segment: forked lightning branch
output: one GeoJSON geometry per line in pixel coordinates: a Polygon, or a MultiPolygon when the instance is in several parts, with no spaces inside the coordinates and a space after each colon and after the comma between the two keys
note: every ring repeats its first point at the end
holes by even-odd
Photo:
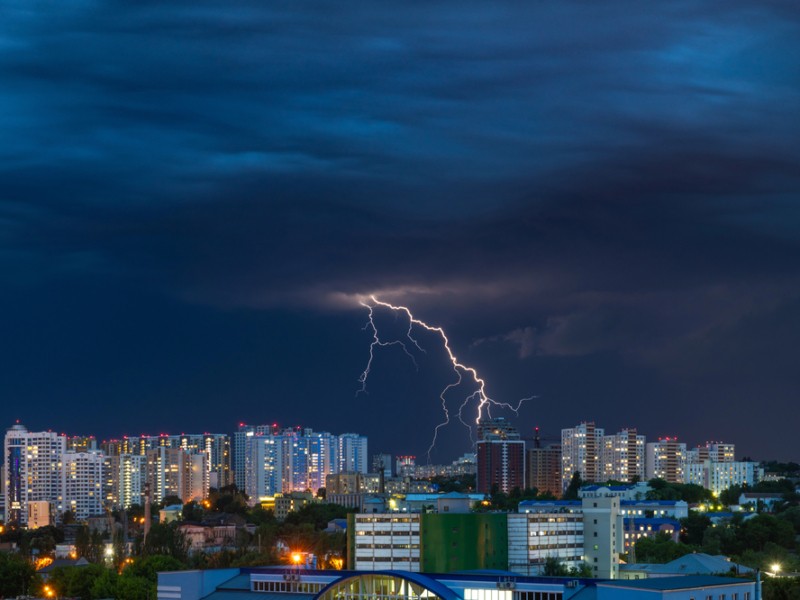
{"type": "Polygon", "coordinates": [[[449,339],[442,327],[431,325],[415,317],[408,307],[381,301],[373,295],[366,300],[359,303],[368,310],[368,319],[365,329],[371,331],[372,335],[367,364],[359,379],[361,387],[358,393],[367,393],[367,382],[371,372],[377,350],[391,346],[399,346],[413,363],[417,364],[412,349],[425,353],[415,333],[425,331],[438,335],[456,378],[443,388],[439,394],[439,399],[445,419],[435,427],[431,444],[427,452],[429,457],[436,443],[439,430],[450,423],[450,410],[447,404],[448,397],[465,382],[473,389],[463,397],[456,413],[460,422],[472,432],[472,425],[464,420],[464,410],[471,405],[475,406],[475,424],[479,423],[484,416],[491,417],[491,408],[496,407],[511,410],[516,414],[524,402],[533,398],[522,398],[514,405],[496,400],[489,396],[486,389],[486,381],[480,376],[475,368],[460,362],[451,347],[449,339]],[[407,328],[402,338],[383,338],[375,319],[377,311],[390,311],[407,321],[407,328]]]}

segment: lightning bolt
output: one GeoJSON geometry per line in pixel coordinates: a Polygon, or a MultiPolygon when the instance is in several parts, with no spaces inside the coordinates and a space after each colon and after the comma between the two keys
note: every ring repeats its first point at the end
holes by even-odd
{"type": "Polygon", "coordinates": [[[445,386],[439,394],[439,398],[445,419],[435,427],[431,444],[427,450],[428,460],[436,444],[439,431],[450,423],[451,418],[446,399],[449,392],[458,387],[467,379],[474,387],[474,391],[467,395],[459,407],[457,414],[459,421],[469,429],[471,442],[475,443],[472,433],[472,426],[464,419],[463,412],[470,403],[477,403],[477,414],[475,418],[475,425],[480,422],[484,414],[490,417],[492,407],[508,409],[517,414],[523,403],[534,398],[530,397],[520,399],[516,405],[495,400],[487,394],[485,380],[480,377],[476,369],[460,362],[450,346],[450,341],[442,327],[430,325],[414,316],[407,306],[395,305],[382,301],[371,295],[368,301],[361,300],[360,304],[368,310],[368,320],[364,327],[365,331],[370,330],[372,334],[367,365],[357,380],[362,384],[356,394],[366,393],[367,382],[373,365],[376,349],[391,346],[399,346],[417,367],[417,363],[407,344],[411,344],[421,352],[425,352],[413,334],[415,327],[437,334],[441,339],[443,347],[446,352],[456,377],[454,381],[445,386]],[[408,327],[405,333],[405,339],[385,340],[381,339],[374,317],[377,308],[383,308],[393,312],[397,316],[404,316],[408,321],[408,327]]]}

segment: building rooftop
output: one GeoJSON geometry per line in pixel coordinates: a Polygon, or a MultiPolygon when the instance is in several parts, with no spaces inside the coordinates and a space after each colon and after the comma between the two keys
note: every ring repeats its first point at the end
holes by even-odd
{"type": "Polygon", "coordinates": [[[665,591],[702,588],[726,585],[740,585],[748,580],[730,577],[721,577],[709,575],[681,575],[673,577],[660,577],[636,580],[605,580],[596,582],[597,587],[615,587],[635,589],[665,591]]]}
{"type": "Polygon", "coordinates": [[[655,574],[672,574],[684,576],[689,575],[702,575],[707,576],[724,573],[737,572],[742,574],[754,572],[751,568],[729,561],[727,557],[719,555],[714,556],[702,553],[691,553],[665,564],[633,564],[620,566],[620,571],[644,571],[655,574]]]}
{"type": "Polygon", "coordinates": [[[689,506],[685,501],[679,500],[621,500],[621,506],[632,506],[644,504],[650,505],[667,506],[675,506],[680,504],[689,506]]]}

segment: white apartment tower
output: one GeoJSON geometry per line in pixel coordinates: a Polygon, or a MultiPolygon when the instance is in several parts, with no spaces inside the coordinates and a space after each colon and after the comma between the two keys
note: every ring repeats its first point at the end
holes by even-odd
{"type": "Polygon", "coordinates": [[[616,480],[626,482],[632,482],[637,476],[639,480],[645,479],[645,436],[638,434],[636,429],[624,429],[615,434],[603,436],[602,441],[602,458],[603,480],[616,480]]]}
{"type": "Polygon", "coordinates": [[[278,436],[259,434],[254,434],[246,438],[245,447],[245,493],[250,497],[251,501],[256,501],[260,498],[269,497],[284,491],[283,486],[283,460],[282,443],[278,436]]]}
{"type": "Polygon", "coordinates": [[[368,473],[368,456],[367,437],[352,433],[346,433],[339,436],[338,468],[338,472],[351,472],[368,473]]]}
{"type": "Polygon", "coordinates": [[[104,513],[104,495],[103,491],[104,477],[104,456],[101,452],[92,451],[88,452],[67,452],[62,455],[62,482],[64,511],[68,510],[72,512],[76,520],[83,521],[90,516],[100,515],[104,513]]]}
{"type": "Polygon", "coordinates": [[[4,442],[4,458],[6,522],[16,522],[23,526],[28,524],[28,503],[34,501],[46,501],[52,503],[55,513],[63,512],[63,499],[61,469],[61,461],[66,448],[66,437],[52,432],[30,432],[22,425],[18,423],[7,430],[4,442]]]}
{"type": "Polygon", "coordinates": [[[692,463],[687,466],[686,477],[686,482],[700,485],[710,490],[715,495],[719,495],[723,490],[735,486],[752,486],[760,480],[761,470],[758,463],[741,461],[713,462],[708,459],[700,463],[692,463]]]}
{"type": "Polygon", "coordinates": [[[604,429],[596,427],[594,422],[585,422],[573,428],[562,429],[562,478],[562,490],[566,490],[574,473],[579,472],[583,481],[596,482],[603,480],[601,465],[602,439],[604,435],[604,429]]]}

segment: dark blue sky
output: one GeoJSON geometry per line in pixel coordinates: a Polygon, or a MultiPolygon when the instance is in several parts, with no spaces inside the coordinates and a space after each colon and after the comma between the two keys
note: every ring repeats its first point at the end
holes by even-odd
{"type": "MultiPolygon", "coordinates": [[[[461,360],[478,368],[499,401],[533,395],[516,424],[557,435],[559,429],[591,418],[609,430],[634,425],[649,436],[678,435],[690,443],[723,438],[755,458],[800,458],[796,429],[800,384],[800,5],[795,1],[489,3],[481,2],[327,3],[242,1],[70,2],[36,3],[11,0],[0,7],[0,416],[32,426],[105,436],[167,431],[232,431],[237,421],[276,422],[368,434],[373,451],[423,454],[440,415],[437,396],[450,374],[432,342],[417,371],[395,347],[377,355],[367,395],[355,396],[371,339],[357,298],[369,293],[412,306],[420,317],[445,327],[461,360]]],[[[453,427],[433,459],[448,460],[469,448],[465,430],[453,427]]]]}

